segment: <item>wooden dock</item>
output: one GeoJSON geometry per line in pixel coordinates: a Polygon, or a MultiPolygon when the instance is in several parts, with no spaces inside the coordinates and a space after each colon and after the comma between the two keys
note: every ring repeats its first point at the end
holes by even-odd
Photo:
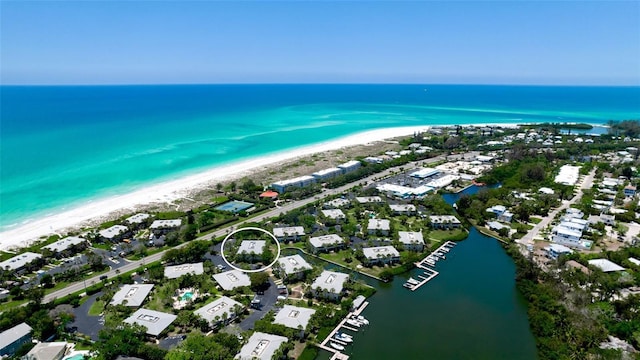
{"type": "Polygon", "coordinates": [[[446,258],[445,254],[449,253],[450,249],[456,245],[456,243],[448,241],[441,245],[441,246],[419,262],[415,263],[416,267],[424,271],[423,275],[418,275],[418,283],[412,283],[416,281],[409,281],[402,286],[406,287],[412,291],[416,290],[437,276],[439,272],[432,268],[438,261],[446,258]]]}
{"type": "Polygon", "coordinates": [[[347,346],[348,344],[339,340],[333,338],[340,328],[345,328],[351,331],[358,331],[358,330],[345,325],[346,321],[353,315],[357,316],[370,304],[365,301],[360,307],[347,315],[329,334],[318,346],[320,348],[326,351],[333,353],[331,360],[345,360],[349,359],[349,356],[340,352],[340,351],[329,346],[327,346],[328,341],[333,341],[340,344],[347,346]]]}

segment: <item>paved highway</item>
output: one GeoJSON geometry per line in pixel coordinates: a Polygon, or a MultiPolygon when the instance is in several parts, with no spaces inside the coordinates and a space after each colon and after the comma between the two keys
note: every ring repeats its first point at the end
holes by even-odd
{"type": "MultiPolygon", "coordinates": [[[[292,202],[278,208],[273,209],[261,215],[247,219],[243,221],[202,236],[194,240],[208,240],[225,235],[230,232],[235,228],[247,222],[260,222],[267,219],[277,217],[284,213],[330,196],[342,193],[360,184],[371,182],[375,180],[389,176],[397,168],[391,168],[384,171],[352,183],[333,189],[327,189],[321,193],[309,198],[292,202]]],[[[109,272],[81,281],[71,284],[64,288],[53,292],[43,297],[43,302],[49,302],[54,300],[82,290],[91,285],[99,282],[101,277],[106,275],[108,279],[115,277],[119,274],[132,271],[150,263],[161,260],[167,249],[139,260],[130,262],[116,270],[110,270],[109,272]]],[[[406,164],[401,167],[407,168],[416,167],[420,164],[428,164],[433,163],[447,159],[454,160],[476,156],[479,152],[470,152],[463,155],[449,156],[442,155],[432,158],[406,164]]],[[[189,243],[184,243],[176,246],[177,249],[189,243]]]]}

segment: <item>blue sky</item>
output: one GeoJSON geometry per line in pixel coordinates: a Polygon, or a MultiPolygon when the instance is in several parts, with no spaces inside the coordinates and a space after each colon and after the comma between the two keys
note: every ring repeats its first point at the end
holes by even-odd
{"type": "Polygon", "coordinates": [[[19,2],[3,1],[0,5],[0,80],[4,84],[260,83],[455,83],[512,84],[640,85],[640,2],[535,1],[453,2],[325,2],[151,1],[29,1],[19,2]]]}

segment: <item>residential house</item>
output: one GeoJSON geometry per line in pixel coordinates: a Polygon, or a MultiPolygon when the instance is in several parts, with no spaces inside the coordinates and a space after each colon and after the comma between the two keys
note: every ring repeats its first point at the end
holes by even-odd
{"type": "Polygon", "coordinates": [[[589,265],[595,266],[604,272],[611,272],[624,271],[625,269],[621,266],[615,263],[614,263],[607,259],[602,258],[600,259],[596,259],[588,260],[589,265]]]}
{"type": "Polygon", "coordinates": [[[624,188],[624,195],[627,197],[634,197],[636,193],[636,187],[631,185],[629,185],[624,188]]]}
{"type": "Polygon", "coordinates": [[[71,256],[78,252],[82,251],[88,246],[88,242],[84,239],[79,237],[75,237],[66,237],[53,243],[41,248],[47,250],[51,252],[55,257],[60,258],[71,256]]]}
{"type": "Polygon", "coordinates": [[[41,254],[30,252],[26,252],[21,254],[20,254],[13,257],[0,263],[0,269],[7,271],[14,272],[20,274],[24,273],[29,264],[42,258],[41,254]]]}
{"type": "Polygon", "coordinates": [[[335,177],[343,174],[343,173],[342,169],[335,167],[332,168],[324,169],[313,173],[312,176],[319,182],[325,181],[335,177]]]}
{"type": "Polygon", "coordinates": [[[398,231],[399,238],[399,242],[403,245],[401,245],[405,250],[412,251],[416,251],[420,252],[424,250],[425,243],[422,232],[416,232],[398,231]]]}
{"type": "Polygon", "coordinates": [[[219,325],[225,325],[231,322],[239,314],[245,309],[244,305],[226,296],[223,296],[207,304],[194,312],[194,314],[207,321],[210,327],[213,328],[219,325]]]}
{"type": "Polygon", "coordinates": [[[298,254],[293,255],[281,257],[278,260],[278,270],[282,278],[291,279],[299,279],[303,277],[306,271],[312,270],[312,266],[298,254]]]}
{"type": "Polygon", "coordinates": [[[31,336],[32,328],[24,322],[20,324],[15,326],[0,333],[0,357],[10,356],[14,355],[22,345],[31,341],[31,336]]]}
{"type": "Polygon", "coordinates": [[[390,264],[400,261],[400,255],[398,251],[392,246],[379,246],[377,247],[371,247],[362,249],[364,256],[366,260],[366,264],[370,265],[375,264],[390,264]]]}
{"type": "Polygon", "coordinates": [[[147,223],[148,225],[147,221],[152,217],[149,214],[145,213],[139,213],[125,219],[125,221],[129,226],[130,228],[134,229],[138,229],[144,227],[147,223]]]}
{"type": "Polygon", "coordinates": [[[141,306],[144,301],[155,285],[151,284],[126,284],[121,287],[119,291],[114,294],[110,303],[112,305],[117,305],[121,304],[130,307],[137,307],[141,306]]]}
{"type": "Polygon", "coordinates": [[[214,279],[223,290],[229,291],[234,289],[238,287],[249,286],[251,284],[249,276],[244,272],[237,270],[232,270],[225,272],[212,275],[214,279]]]}
{"type": "Polygon", "coordinates": [[[277,240],[284,242],[296,242],[302,239],[303,236],[305,236],[305,229],[301,226],[294,226],[290,227],[277,227],[273,229],[273,233],[277,240]]]}
{"type": "Polygon", "coordinates": [[[164,269],[164,277],[171,279],[178,278],[184,275],[189,274],[196,275],[200,275],[204,273],[203,262],[197,263],[187,263],[178,265],[170,266],[166,266],[164,269]]]}
{"type": "Polygon", "coordinates": [[[356,160],[353,160],[346,162],[337,166],[337,167],[341,169],[343,174],[346,174],[354,171],[360,168],[361,166],[361,162],[356,160]]]}
{"type": "Polygon", "coordinates": [[[312,315],[317,311],[313,309],[289,305],[284,305],[282,309],[276,314],[273,323],[283,325],[289,328],[302,331],[299,335],[300,339],[304,337],[304,332],[307,328],[312,315]]]}
{"type": "Polygon", "coordinates": [[[513,217],[513,213],[509,212],[504,205],[496,205],[486,209],[486,211],[495,214],[498,220],[498,221],[505,222],[511,222],[513,217]]]}
{"type": "Polygon", "coordinates": [[[286,337],[275,335],[259,332],[254,332],[248,340],[246,344],[241,348],[239,353],[233,358],[237,360],[271,360],[276,352],[282,345],[288,341],[286,337]]]}
{"type": "Polygon", "coordinates": [[[132,324],[136,324],[146,328],[146,334],[157,338],[164,330],[168,328],[177,317],[178,316],[172,314],[141,308],[136,311],[129,317],[124,320],[125,323],[132,324]]]}
{"type": "Polygon", "coordinates": [[[320,211],[322,212],[322,213],[325,218],[331,219],[337,221],[335,222],[340,222],[345,219],[346,219],[346,217],[342,210],[338,209],[325,209],[320,211]]]}
{"type": "Polygon", "coordinates": [[[446,230],[453,229],[461,227],[461,223],[455,216],[449,215],[430,215],[429,217],[432,229],[439,229],[446,230]]]}
{"type": "Polygon", "coordinates": [[[263,259],[262,258],[263,253],[266,247],[266,241],[262,240],[245,240],[240,243],[237,254],[239,255],[243,255],[244,258],[250,261],[263,259]]]}
{"type": "Polygon", "coordinates": [[[567,247],[560,244],[556,244],[552,243],[548,246],[543,249],[547,252],[547,255],[549,258],[556,259],[561,255],[564,255],[573,253],[573,250],[567,247]]]}
{"type": "Polygon", "coordinates": [[[311,285],[311,291],[314,297],[318,298],[322,298],[335,301],[340,299],[344,290],[344,286],[350,275],[342,273],[325,270],[320,275],[311,285]]]}
{"type": "Polygon", "coordinates": [[[160,236],[166,234],[171,231],[176,230],[182,225],[182,219],[169,219],[167,220],[156,220],[151,224],[150,229],[155,236],[160,236]]]}
{"type": "Polygon", "coordinates": [[[38,342],[21,360],[61,360],[67,353],[67,351],[71,349],[72,344],[65,342],[38,342]]]}
{"type": "Polygon", "coordinates": [[[369,235],[377,235],[388,236],[390,232],[390,220],[386,219],[369,219],[367,229],[369,235]]]}
{"type": "Polygon", "coordinates": [[[280,193],[283,193],[290,190],[297,188],[302,188],[313,184],[316,182],[316,178],[312,176],[306,175],[300,177],[274,182],[271,186],[272,189],[280,193]]]}
{"type": "Polygon", "coordinates": [[[309,240],[313,253],[323,252],[327,252],[335,250],[344,248],[346,244],[343,238],[336,234],[329,234],[315,237],[311,237],[309,240]]]}
{"type": "Polygon", "coordinates": [[[409,215],[407,216],[415,215],[417,211],[416,210],[416,206],[412,204],[391,204],[393,205],[389,205],[394,214],[399,215],[409,215]]]}
{"type": "Polygon", "coordinates": [[[126,226],[120,225],[114,225],[110,227],[99,231],[99,235],[102,240],[108,240],[106,241],[116,242],[121,240],[126,237],[130,234],[129,230],[126,226]]]}
{"type": "Polygon", "coordinates": [[[383,199],[379,196],[367,196],[365,197],[356,197],[356,201],[360,203],[361,204],[382,203],[383,201],[383,199]]]}

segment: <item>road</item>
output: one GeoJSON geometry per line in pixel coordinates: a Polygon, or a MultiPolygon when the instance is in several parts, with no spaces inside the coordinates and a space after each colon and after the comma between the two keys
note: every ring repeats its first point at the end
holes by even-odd
{"type": "Polygon", "coordinates": [[[593,169],[583,180],[581,184],[579,192],[571,199],[562,203],[562,205],[557,208],[542,219],[542,221],[534,226],[524,237],[516,242],[526,245],[533,245],[535,238],[541,230],[546,228],[553,220],[559,213],[565,210],[580,200],[582,196],[582,190],[586,189],[590,189],[592,187],[595,174],[595,169],[593,169]]]}
{"type": "MultiPolygon", "coordinates": [[[[210,240],[227,234],[234,229],[247,222],[260,222],[270,218],[278,217],[282,214],[325,198],[342,193],[360,184],[370,182],[391,175],[398,168],[391,168],[384,171],[334,189],[326,189],[321,193],[309,198],[289,203],[285,205],[262,214],[242,221],[231,226],[226,227],[200,237],[194,240],[210,240]]],[[[71,284],[64,288],[51,293],[44,296],[43,302],[46,303],[82,290],[91,285],[100,282],[100,277],[105,276],[112,278],[121,273],[132,271],[150,263],[161,260],[165,253],[169,248],[158,253],[146,257],[140,260],[128,262],[127,264],[103,274],[71,284]]],[[[441,155],[436,157],[405,164],[400,167],[406,168],[416,167],[422,164],[429,164],[448,159],[451,160],[476,156],[479,152],[471,152],[461,155],[451,156],[441,155]]],[[[189,243],[184,243],[175,247],[179,248],[187,245],[189,243]]]]}

